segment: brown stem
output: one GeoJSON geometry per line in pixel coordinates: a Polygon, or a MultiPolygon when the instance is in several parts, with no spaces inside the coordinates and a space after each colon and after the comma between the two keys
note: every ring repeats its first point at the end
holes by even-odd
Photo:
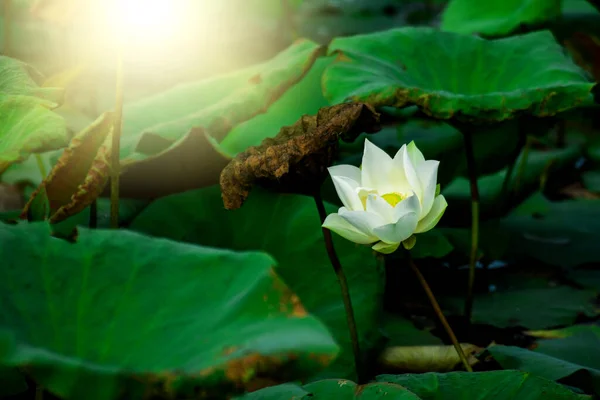
{"type": "Polygon", "coordinates": [[[469,323],[471,319],[473,305],[474,287],[478,246],[479,214],[479,205],[480,201],[478,188],[476,167],[472,139],[472,134],[470,129],[463,129],[462,133],[464,138],[465,148],[470,185],[471,197],[471,248],[469,264],[469,273],[467,295],[464,313],[469,323]]]}
{"type": "MultiPolygon", "coordinates": [[[[353,308],[346,277],[338,257],[334,248],[331,232],[326,228],[322,228],[323,235],[327,252],[340,286],[346,315],[348,328],[352,345],[354,360],[358,383],[361,384],[366,383],[364,375],[362,371],[361,354],[359,344],[357,328],[354,316],[353,308]]],[[[323,224],[327,215],[321,195],[318,193],[313,196],[320,216],[321,224],[323,224]]]]}
{"type": "Polygon", "coordinates": [[[438,303],[427,282],[421,272],[415,264],[410,254],[407,250],[409,265],[416,275],[428,298],[436,314],[453,344],[458,355],[465,368],[468,372],[472,372],[472,368],[469,363],[465,354],[452,329],[446,319],[438,303]]]}

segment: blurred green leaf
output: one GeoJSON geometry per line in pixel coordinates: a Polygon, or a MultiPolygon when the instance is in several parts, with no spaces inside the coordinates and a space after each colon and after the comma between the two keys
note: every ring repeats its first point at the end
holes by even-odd
{"type": "MultiPolygon", "coordinates": [[[[546,282],[541,285],[536,283],[531,287],[510,287],[490,293],[477,294],[474,299],[472,322],[488,324],[501,328],[521,326],[534,330],[573,324],[581,314],[590,317],[596,316],[598,313],[593,304],[596,294],[593,290],[580,290],[567,286],[557,286],[546,282]]],[[[464,304],[464,298],[446,298],[440,302],[458,314],[464,304]]]]}
{"type": "Polygon", "coordinates": [[[58,396],[69,399],[113,399],[119,395],[131,399],[139,398],[152,387],[170,396],[187,382],[192,381],[209,391],[213,389],[221,395],[242,390],[255,379],[276,376],[294,379],[314,374],[336,355],[337,347],[326,328],[317,320],[307,315],[297,298],[273,271],[274,260],[266,254],[257,252],[232,252],[156,239],[129,232],[80,229],[76,245],[51,237],[48,224],[0,225],[0,258],[4,261],[0,270],[1,305],[0,320],[0,363],[4,366],[26,366],[39,384],[58,396]]]}
{"type": "MultiPolygon", "coordinates": [[[[241,208],[230,212],[224,209],[219,186],[168,196],[156,201],[146,208],[132,223],[131,229],[152,235],[186,242],[239,250],[261,250],[270,254],[279,262],[278,272],[286,283],[298,296],[308,311],[321,319],[328,327],[342,348],[342,352],[336,363],[326,372],[325,377],[350,377],[353,373],[352,352],[341,294],[337,279],[328,258],[323,240],[319,217],[313,200],[307,197],[294,195],[277,195],[255,188],[241,208]]],[[[379,337],[378,326],[382,302],[384,279],[383,274],[370,248],[366,246],[359,246],[334,235],[335,247],[348,280],[361,342],[362,350],[366,352],[379,337]]],[[[328,213],[336,209],[327,204],[328,213]]]]}
{"type": "Polygon", "coordinates": [[[436,373],[395,375],[381,375],[376,378],[378,382],[391,382],[402,386],[413,392],[423,400],[440,400],[444,399],[469,400],[525,400],[544,399],[561,400],[578,399],[582,400],[588,397],[576,394],[563,386],[542,378],[519,371],[507,370],[503,371],[474,372],[453,372],[444,374],[436,373]]]}
{"type": "Polygon", "coordinates": [[[538,192],[530,198],[506,217],[500,221],[499,229],[508,232],[511,238],[509,255],[532,258],[553,265],[570,268],[578,265],[600,261],[600,255],[597,247],[600,240],[600,201],[583,199],[557,202],[551,202],[538,192]]]}
{"type": "Polygon", "coordinates": [[[473,0],[451,0],[442,15],[441,28],[446,31],[468,34],[478,34],[490,36],[501,36],[517,30],[522,25],[535,25],[556,18],[561,14],[563,0],[489,0],[485,1],[473,0]]]}
{"type": "Polygon", "coordinates": [[[590,326],[585,330],[580,330],[571,336],[565,338],[540,340],[535,351],[509,346],[492,346],[487,349],[493,357],[503,368],[518,369],[552,380],[559,381],[582,389],[589,393],[600,394],[600,327],[590,326]]]}
{"type": "Polygon", "coordinates": [[[12,396],[24,392],[28,389],[28,385],[24,377],[18,370],[14,368],[10,368],[0,365],[0,396],[5,397],[12,396]]]}
{"type": "Polygon", "coordinates": [[[41,79],[38,72],[20,61],[4,56],[0,56],[0,175],[12,164],[25,160],[30,154],[43,152],[63,147],[67,142],[67,129],[64,119],[51,111],[62,98],[62,90],[53,88],[40,88],[34,77],[41,79]]]}
{"type": "Polygon", "coordinates": [[[586,171],[582,176],[582,180],[585,188],[593,192],[600,193],[600,171],[586,171]]]}
{"type": "MultiPolygon", "coordinates": [[[[580,147],[573,146],[562,149],[553,149],[541,151],[531,150],[525,161],[523,151],[518,158],[514,170],[508,182],[508,189],[516,193],[516,197],[521,198],[525,197],[530,193],[541,188],[541,179],[553,173],[557,173],[562,169],[573,164],[582,153],[580,147]],[[521,174],[521,164],[524,160],[524,167],[521,174]]],[[[499,217],[507,212],[503,203],[506,199],[502,195],[502,190],[508,169],[505,169],[494,174],[478,178],[478,185],[480,197],[480,213],[485,218],[493,216],[499,217]]],[[[471,203],[470,187],[468,179],[460,177],[441,189],[448,202],[449,206],[445,215],[446,220],[462,220],[463,227],[469,223],[463,218],[470,213],[471,203]]]]}
{"type": "Polygon", "coordinates": [[[325,399],[348,400],[358,399],[365,400],[373,400],[383,398],[397,400],[419,400],[419,397],[400,385],[383,382],[381,383],[371,383],[363,385],[358,385],[352,381],[339,379],[328,379],[310,383],[301,387],[288,384],[264,389],[251,393],[237,399],[240,400],[287,400],[291,399],[298,400],[327,400],[325,399]]]}
{"type": "Polygon", "coordinates": [[[379,106],[403,107],[417,104],[428,114],[439,119],[452,118],[465,121],[502,121],[524,113],[536,116],[549,116],[574,107],[589,97],[593,85],[586,77],[584,72],[569,59],[548,30],[497,40],[486,40],[478,37],[438,31],[431,28],[408,27],[365,35],[334,39],[329,48],[330,54],[337,54],[337,59],[325,72],[323,79],[325,97],[333,103],[351,99],[379,106]]]}

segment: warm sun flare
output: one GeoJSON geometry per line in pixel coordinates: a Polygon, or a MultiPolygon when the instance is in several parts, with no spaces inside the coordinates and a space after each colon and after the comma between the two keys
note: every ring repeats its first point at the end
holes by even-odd
{"type": "Polygon", "coordinates": [[[119,27],[120,33],[130,38],[141,37],[148,39],[154,40],[172,35],[176,30],[180,21],[184,15],[183,4],[186,2],[179,0],[122,0],[117,2],[116,14],[118,15],[119,27]]]}

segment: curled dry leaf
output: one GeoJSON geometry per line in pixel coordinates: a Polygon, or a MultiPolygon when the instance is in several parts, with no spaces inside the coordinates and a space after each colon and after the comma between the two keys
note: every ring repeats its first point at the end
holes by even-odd
{"type": "Polygon", "coordinates": [[[110,147],[112,139],[113,114],[108,112],[100,117],[92,124],[74,137],[50,173],[31,196],[20,217],[26,219],[29,209],[34,203],[36,198],[45,191],[48,198],[50,209],[49,222],[57,223],[82,211],[94,201],[102,192],[108,181],[110,173],[110,147]]]}
{"type": "MultiPolygon", "coordinates": [[[[421,373],[422,372],[446,372],[454,370],[461,361],[455,349],[452,345],[435,345],[433,346],[402,346],[390,347],[384,350],[379,359],[379,363],[386,369],[397,371],[421,373]]],[[[470,365],[475,365],[478,361],[474,354],[484,350],[474,345],[464,343],[460,345],[468,359],[470,365]]]]}
{"type": "Polygon", "coordinates": [[[322,108],[316,116],[304,116],[292,126],[282,128],[277,136],[265,139],[260,146],[252,147],[236,156],[222,171],[220,181],[223,201],[226,209],[236,209],[242,206],[254,184],[274,189],[280,192],[312,195],[318,190],[326,175],[327,170],[338,150],[339,139],[350,142],[363,132],[372,133],[380,130],[379,115],[371,106],[361,103],[345,103],[329,107],[322,108]]]}

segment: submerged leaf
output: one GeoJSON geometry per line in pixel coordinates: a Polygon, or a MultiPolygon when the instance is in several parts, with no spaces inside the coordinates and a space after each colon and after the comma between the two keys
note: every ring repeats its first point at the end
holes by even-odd
{"type": "Polygon", "coordinates": [[[591,97],[590,92],[595,85],[585,77],[585,72],[571,61],[549,31],[543,31],[497,40],[491,40],[421,27],[407,27],[372,34],[334,39],[328,51],[339,55],[337,59],[325,72],[323,82],[326,97],[333,103],[349,100],[364,102],[377,106],[390,106],[399,108],[416,104],[426,113],[437,119],[457,118],[468,122],[496,122],[511,118],[520,113],[527,113],[534,116],[549,116],[574,107],[591,97]]]}
{"type": "Polygon", "coordinates": [[[364,132],[376,132],[379,128],[379,114],[370,106],[360,103],[347,103],[321,109],[316,116],[304,116],[292,126],[282,128],[277,137],[265,139],[260,146],[252,147],[236,156],[221,173],[221,186],[224,204],[227,209],[235,209],[241,207],[255,183],[274,188],[281,192],[313,195],[320,186],[326,174],[327,168],[331,163],[338,150],[339,140],[351,141],[364,132]]]}
{"type": "Polygon", "coordinates": [[[57,223],[81,211],[91,204],[100,194],[104,190],[110,174],[110,148],[113,122],[112,113],[105,113],[90,126],[75,136],[50,173],[32,195],[23,212],[23,218],[28,214],[37,197],[45,193],[49,201],[50,209],[50,222],[57,223]]]}

